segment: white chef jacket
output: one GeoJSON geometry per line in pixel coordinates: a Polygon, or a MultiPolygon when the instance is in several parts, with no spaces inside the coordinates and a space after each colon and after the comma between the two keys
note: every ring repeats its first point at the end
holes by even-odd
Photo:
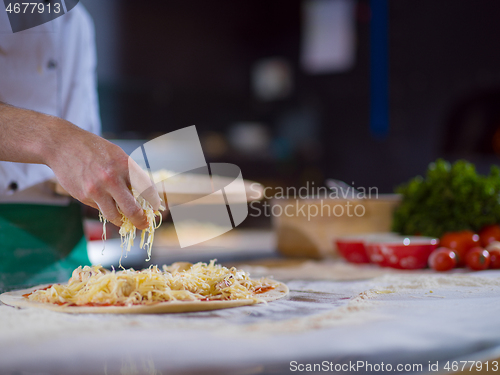
{"type": "MultiPolygon", "coordinates": [[[[94,26],[91,17],[81,3],[64,15],[42,25],[12,34],[5,7],[0,6],[0,101],[17,107],[29,109],[63,118],[84,129],[96,134],[100,134],[100,124],[96,86],[96,58],[94,26]]],[[[52,170],[44,165],[4,162],[0,162],[0,202],[27,202],[46,203],[54,200],[45,188],[35,188],[55,176],[52,170]]]]}

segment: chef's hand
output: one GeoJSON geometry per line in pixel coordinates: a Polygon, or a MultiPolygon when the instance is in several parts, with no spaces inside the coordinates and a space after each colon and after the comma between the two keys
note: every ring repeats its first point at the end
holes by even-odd
{"type": "Polygon", "coordinates": [[[118,205],[125,216],[140,230],[149,227],[146,216],[129,189],[131,185],[130,174],[134,174],[134,186],[153,207],[157,211],[160,205],[160,199],[156,188],[152,185],[148,176],[121,148],[100,137],[72,126],[68,125],[64,140],[47,158],[47,164],[54,172],[60,184],[74,197],[84,203],[100,210],[105,218],[117,226],[121,226],[122,218],[116,207],[118,205]],[[135,184],[143,182],[141,188],[135,184]],[[145,189],[146,185],[151,188],[145,189]]]}
{"type": "Polygon", "coordinates": [[[29,163],[46,164],[53,170],[61,186],[71,195],[83,203],[101,210],[105,218],[117,226],[121,225],[121,216],[117,209],[116,204],[138,229],[144,229],[148,227],[147,219],[144,212],[135,199],[129,189],[130,185],[129,165],[135,182],[142,181],[140,188],[152,186],[141,194],[157,211],[160,206],[160,201],[158,193],[148,176],[121,148],[94,134],[86,131],[62,119],[32,111],[16,108],[0,103],[0,126],[3,132],[0,136],[0,160],[29,163]]]}

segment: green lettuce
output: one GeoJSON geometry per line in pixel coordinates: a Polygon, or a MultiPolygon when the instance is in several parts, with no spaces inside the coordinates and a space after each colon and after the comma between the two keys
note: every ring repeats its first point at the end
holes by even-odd
{"type": "Polygon", "coordinates": [[[446,232],[466,230],[478,231],[486,225],[500,223],[500,169],[496,166],[492,166],[489,175],[485,176],[477,174],[474,165],[464,160],[459,160],[452,165],[441,159],[430,164],[425,177],[419,176],[396,188],[396,192],[402,195],[402,204],[394,211],[393,224],[393,231],[406,235],[418,234],[427,236],[440,237],[446,232]]]}

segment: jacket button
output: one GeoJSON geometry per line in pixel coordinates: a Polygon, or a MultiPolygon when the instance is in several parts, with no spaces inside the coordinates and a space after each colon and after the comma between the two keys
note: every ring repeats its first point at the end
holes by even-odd
{"type": "Polygon", "coordinates": [[[18,186],[17,182],[13,181],[8,185],[8,189],[15,192],[16,191],[18,190],[18,186]]]}
{"type": "Polygon", "coordinates": [[[57,61],[56,61],[52,59],[48,61],[47,66],[48,69],[53,69],[57,68],[57,61]]]}

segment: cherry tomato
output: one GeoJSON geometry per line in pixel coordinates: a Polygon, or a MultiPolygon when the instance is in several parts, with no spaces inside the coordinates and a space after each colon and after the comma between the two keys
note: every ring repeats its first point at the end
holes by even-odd
{"type": "Polygon", "coordinates": [[[457,264],[458,262],[458,267],[465,266],[465,260],[467,252],[472,248],[479,245],[479,236],[473,232],[469,230],[465,230],[458,232],[450,232],[446,233],[441,237],[440,242],[440,247],[445,247],[451,249],[455,251],[458,257],[457,264]]]}
{"type": "Polygon", "coordinates": [[[491,261],[489,252],[485,249],[481,247],[475,247],[467,252],[466,259],[466,263],[468,267],[474,270],[486,270],[489,266],[491,261]]]}
{"type": "Polygon", "coordinates": [[[500,242],[495,241],[495,242],[490,243],[486,249],[490,254],[490,264],[489,268],[494,269],[500,269],[500,242]]]}
{"type": "Polygon", "coordinates": [[[490,251],[489,250],[490,256],[490,263],[489,268],[494,269],[500,269],[500,250],[498,249],[494,249],[490,251]]]}
{"type": "Polygon", "coordinates": [[[481,245],[484,247],[486,247],[492,242],[496,241],[500,241],[500,225],[494,224],[493,225],[489,225],[481,229],[479,233],[481,245]]]}
{"type": "Polygon", "coordinates": [[[429,258],[429,266],[433,269],[437,271],[447,271],[452,269],[457,266],[457,257],[456,253],[452,250],[444,247],[440,247],[432,252],[429,258]]]}

